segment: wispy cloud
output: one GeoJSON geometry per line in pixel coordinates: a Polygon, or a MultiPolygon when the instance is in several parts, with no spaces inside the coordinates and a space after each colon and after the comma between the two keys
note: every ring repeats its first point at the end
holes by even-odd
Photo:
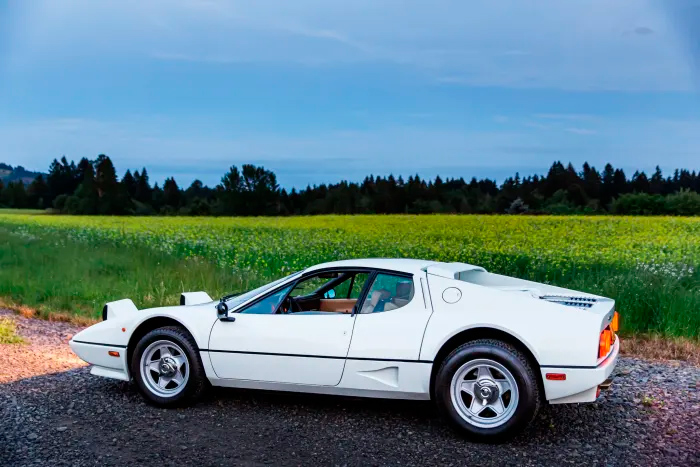
{"type": "Polygon", "coordinates": [[[582,114],[573,114],[551,113],[539,113],[532,116],[539,119],[552,120],[590,120],[594,118],[594,115],[582,114]]]}
{"type": "MultiPolygon", "coordinates": [[[[223,1],[158,0],[139,2],[75,0],[58,5],[49,0],[19,2],[22,13],[11,31],[5,31],[3,41],[13,45],[7,56],[19,60],[17,70],[47,61],[82,57],[88,65],[98,56],[102,64],[127,55],[150,55],[155,59],[222,63],[237,62],[290,63],[335,66],[349,63],[401,65],[416,75],[447,85],[563,89],[567,90],[684,91],[695,89],[686,41],[698,41],[698,37],[677,36],[664,12],[645,0],[569,2],[549,1],[527,5],[518,0],[474,5],[454,0],[412,4],[410,9],[393,2],[358,0],[352,2],[300,0],[292,2],[241,1],[234,4],[223,1]],[[632,36],[653,36],[654,40],[633,40],[632,36]],[[601,21],[598,11],[605,11],[605,21],[601,21]]],[[[665,8],[674,9],[670,1],[665,8]]]]}
{"type": "Polygon", "coordinates": [[[592,135],[597,134],[597,131],[590,129],[586,128],[570,127],[571,128],[566,128],[565,131],[571,133],[579,135],[592,135]]]}

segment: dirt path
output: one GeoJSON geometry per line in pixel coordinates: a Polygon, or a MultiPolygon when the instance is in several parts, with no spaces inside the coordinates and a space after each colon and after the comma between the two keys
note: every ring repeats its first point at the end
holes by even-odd
{"type": "Polygon", "coordinates": [[[131,384],[95,377],[72,354],[64,342],[80,328],[66,324],[27,319],[15,316],[19,333],[31,343],[0,347],[0,465],[309,465],[564,465],[700,465],[700,367],[680,362],[653,362],[625,357],[620,360],[614,384],[597,403],[545,407],[531,427],[513,441],[500,445],[470,444],[445,426],[431,403],[378,400],[239,390],[213,390],[195,407],[167,410],[147,406],[131,384]]]}

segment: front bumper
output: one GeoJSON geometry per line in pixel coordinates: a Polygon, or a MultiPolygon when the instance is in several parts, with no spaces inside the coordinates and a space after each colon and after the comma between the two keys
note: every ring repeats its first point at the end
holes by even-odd
{"type": "Polygon", "coordinates": [[[597,399],[598,387],[609,379],[616,365],[619,356],[620,346],[620,340],[618,336],[610,353],[602,362],[595,367],[588,368],[572,367],[551,367],[541,368],[541,372],[546,398],[552,404],[592,402],[597,399]],[[566,375],[566,380],[550,380],[546,378],[547,373],[562,373],[566,375]]]}
{"type": "Polygon", "coordinates": [[[129,381],[130,377],[128,369],[127,356],[127,350],[125,346],[118,346],[106,344],[100,344],[71,340],[69,344],[73,352],[84,361],[93,365],[90,371],[91,374],[125,381],[129,381]],[[115,353],[119,356],[111,355],[115,353]]]}

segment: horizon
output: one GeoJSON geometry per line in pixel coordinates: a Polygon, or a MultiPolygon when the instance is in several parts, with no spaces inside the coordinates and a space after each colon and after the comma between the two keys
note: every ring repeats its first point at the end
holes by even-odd
{"type": "MultiPolygon", "coordinates": [[[[393,176],[397,181],[400,177],[405,183],[411,177],[418,176],[423,182],[432,183],[439,177],[442,181],[455,180],[462,180],[467,184],[473,179],[480,181],[491,181],[500,187],[509,179],[513,179],[517,177],[521,180],[537,177],[544,179],[549,171],[555,164],[560,163],[566,168],[571,163],[577,174],[581,174],[583,170],[583,165],[589,163],[585,160],[579,167],[570,162],[558,161],[552,161],[548,168],[542,172],[530,173],[514,172],[500,179],[486,176],[466,176],[456,175],[444,176],[437,174],[431,177],[426,177],[420,174],[390,174],[370,173],[357,180],[342,179],[335,181],[322,181],[318,183],[301,186],[286,187],[278,183],[279,189],[289,192],[293,189],[298,192],[310,188],[315,188],[323,185],[332,186],[344,183],[361,185],[366,178],[372,177],[376,179],[387,179],[393,176]]],[[[129,168],[121,172],[115,165],[117,180],[121,181],[128,170],[133,175],[137,170],[140,174],[144,168],[148,174],[150,186],[162,186],[166,179],[172,178],[181,190],[185,190],[196,181],[200,181],[204,187],[215,188],[221,184],[221,179],[215,183],[209,184],[197,178],[186,184],[179,183],[176,176],[167,176],[160,180],[154,180],[148,167],[134,168],[129,168]]],[[[632,182],[634,174],[638,173],[650,178],[656,170],[649,171],[619,167],[607,161],[601,168],[590,164],[590,168],[602,176],[603,170],[608,163],[616,170],[622,170],[626,180],[632,182]]],[[[700,174],[695,168],[678,167],[665,171],[658,165],[664,180],[672,179],[676,172],[683,171],[693,174],[700,174]]],[[[44,176],[48,174],[48,170],[35,170],[19,165],[12,165],[0,160],[0,165],[7,164],[14,170],[21,167],[26,171],[44,176]]],[[[66,157],[67,162],[77,164],[80,160],[71,159],[66,157]]],[[[274,170],[263,166],[257,166],[273,172],[277,176],[274,170]]],[[[225,173],[220,174],[222,178],[232,167],[228,167],[225,173]]],[[[61,162],[62,157],[54,160],[61,162]]],[[[96,159],[87,159],[94,163],[96,159]]],[[[240,166],[235,166],[240,170],[244,163],[240,166]]]]}
{"type": "Polygon", "coordinates": [[[525,6],[516,1],[472,5],[448,0],[402,8],[393,3],[359,2],[230,2],[215,1],[95,2],[73,0],[60,3],[46,1],[0,4],[0,138],[4,146],[0,161],[34,171],[46,171],[52,159],[94,159],[102,152],[112,159],[119,175],[146,167],[153,183],[171,176],[185,188],[195,179],[214,187],[231,165],[254,164],[275,172],[280,186],[288,189],[347,181],[360,182],[369,175],[433,178],[487,178],[499,182],[513,175],[544,175],[553,161],[571,162],[578,170],[585,160],[600,171],[607,161],[631,176],[635,169],[650,174],[658,164],[667,176],[676,168],[699,169],[700,151],[700,5],[689,0],[566,3],[546,0],[525,6]]]}

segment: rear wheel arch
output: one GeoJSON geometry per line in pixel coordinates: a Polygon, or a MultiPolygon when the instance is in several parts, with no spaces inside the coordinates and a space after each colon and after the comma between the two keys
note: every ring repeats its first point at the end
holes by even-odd
{"type": "Polygon", "coordinates": [[[176,326],[181,328],[192,337],[196,344],[196,340],[191,332],[187,329],[188,328],[176,319],[164,316],[157,316],[146,319],[138,325],[130,337],[127,347],[127,361],[130,366],[134,350],[139,341],[147,334],[152,331],[159,328],[169,326],[176,326]]]}
{"type": "Polygon", "coordinates": [[[537,376],[540,389],[540,394],[544,394],[543,386],[543,382],[541,377],[540,366],[532,351],[521,340],[509,333],[500,329],[485,327],[478,327],[464,330],[454,335],[445,342],[440,349],[433,360],[430,381],[430,392],[431,400],[435,399],[434,389],[436,376],[443,362],[450,354],[454,350],[460,346],[468,342],[481,339],[495,339],[511,345],[524,354],[530,363],[537,376]]]}

